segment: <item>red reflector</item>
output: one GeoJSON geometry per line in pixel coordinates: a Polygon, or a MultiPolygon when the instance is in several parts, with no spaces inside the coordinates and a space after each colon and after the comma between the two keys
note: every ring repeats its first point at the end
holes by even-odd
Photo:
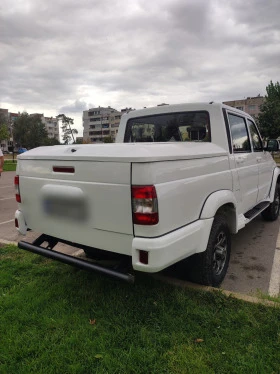
{"type": "Polygon", "coordinates": [[[19,185],[19,177],[17,174],[14,178],[14,183],[15,185],[19,185]]]}
{"type": "Polygon", "coordinates": [[[53,172],[66,173],[73,173],[75,172],[75,168],[74,167],[62,166],[53,166],[53,172]]]}
{"type": "Polygon", "coordinates": [[[139,253],[139,260],[142,264],[146,264],[147,266],[148,262],[148,252],[143,250],[140,250],[139,253]]]}
{"type": "Polygon", "coordinates": [[[134,213],[134,222],[135,224],[144,225],[156,225],[159,221],[159,217],[157,212],[153,212],[155,213],[147,213],[149,214],[141,213],[134,213]]]}
{"type": "Polygon", "coordinates": [[[135,199],[155,199],[157,198],[155,186],[132,186],[132,198],[135,199]]]}
{"type": "Polygon", "coordinates": [[[16,201],[19,203],[21,203],[21,198],[20,194],[16,194],[16,201]]]}
{"type": "Polygon", "coordinates": [[[18,228],[19,226],[18,219],[16,217],[15,222],[15,227],[18,228]]]}

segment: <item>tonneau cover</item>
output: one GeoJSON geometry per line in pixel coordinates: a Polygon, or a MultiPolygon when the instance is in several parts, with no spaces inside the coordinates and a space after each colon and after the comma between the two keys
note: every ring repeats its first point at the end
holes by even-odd
{"type": "Polygon", "coordinates": [[[141,162],[151,162],[172,160],[193,159],[208,157],[216,157],[228,154],[226,150],[212,143],[192,142],[171,142],[169,143],[139,143],[91,144],[77,145],[79,144],[41,147],[33,149],[18,156],[19,160],[32,160],[36,159],[40,160],[81,161],[90,161],[125,162],[141,162]]]}

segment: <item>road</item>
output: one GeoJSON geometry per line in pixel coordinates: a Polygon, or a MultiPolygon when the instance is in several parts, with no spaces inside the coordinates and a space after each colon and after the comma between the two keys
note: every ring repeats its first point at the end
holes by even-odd
{"type": "MultiPolygon", "coordinates": [[[[254,220],[237,234],[232,236],[232,251],[230,263],[227,275],[222,285],[222,288],[233,292],[237,292],[255,295],[259,290],[265,293],[268,293],[272,267],[275,251],[279,228],[280,219],[274,222],[264,222],[260,216],[254,220]]],[[[30,231],[26,237],[24,237],[18,234],[14,226],[14,213],[17,208],[17,204],[14,195],[14,188],[13,181],[15,172],[4,172],[0,180],[0,240],[13,241],[23,240],[32,241],[39,235],[30,231]]],[[[71,254],[78,250],[62,245],[57,250],[71,254]]]]}

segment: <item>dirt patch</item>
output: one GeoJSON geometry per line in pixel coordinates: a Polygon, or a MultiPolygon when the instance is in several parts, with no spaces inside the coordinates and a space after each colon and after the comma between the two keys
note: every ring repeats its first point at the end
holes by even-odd
{"type": "Polygon", "coordinates": [[[253,270],[253,271],[255,270],[261,272],[265,272],[266,270],[266,268],[262,265],[258,264],[255,264],[251,265],[247,265],[243,266],[243,269],[246,270],[253,270]]]}

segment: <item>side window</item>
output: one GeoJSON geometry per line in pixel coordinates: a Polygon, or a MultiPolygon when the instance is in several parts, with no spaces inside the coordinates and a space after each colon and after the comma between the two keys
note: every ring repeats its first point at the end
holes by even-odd
{"type": "Polygon", "coordinates": [[[251,149],[250,142],[246,126],[245,118],[232,114],[229,113],[228,116],[230,128],[232,139],[233,151],[234,153],[243,152],[251,152],[251,149]]]}
{"type": "Polygon", "coordinates": [[[249,129],[252,141],[253,149],[255,151],[263,151],[263,149],[262,142],[255,125],[251,120],[247,119],[249,129]]]}

